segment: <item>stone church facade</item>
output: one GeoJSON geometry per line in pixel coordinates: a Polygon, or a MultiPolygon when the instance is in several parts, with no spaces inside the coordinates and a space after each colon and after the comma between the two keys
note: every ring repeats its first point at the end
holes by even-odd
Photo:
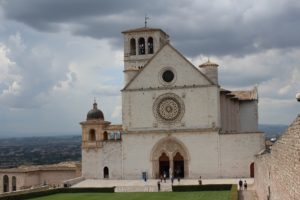
{"type": "Polygon", "coordinates": [[[144,27],[123,32],[124,38],[124,87],[122,91],[122,125],[113,125],[104,119],[104,115],[95,102],[92,109],[87,115],[86,121],[81,122],[82,130],[82,175],[87,179],[125,179],[158,178],[163,174],[184,178],[225,178],[248,177],[254,176],[254,156],[264,148],[264,137],[262,132],[258,131],[258,115],[257,110],[258,96],[256,88],[248,91],[232,91],[221,88],[218,82],[218,65],[209,61],[196,67],[171,45],[167,34],[160,29],[144,27]]]}

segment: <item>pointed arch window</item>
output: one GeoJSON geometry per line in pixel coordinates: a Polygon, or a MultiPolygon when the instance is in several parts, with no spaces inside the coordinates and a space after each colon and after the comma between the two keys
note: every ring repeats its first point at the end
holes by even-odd
{"type": "Polygon", "coordinates": [[[130,41],[130,55],[136,55],[136,41],[133,37],[130,41]]]}
{"type": "Polygon", "coordinates": [[[147,42],[148,50],[148,54],[153,54],[154,52],[153,38],[151,37],[149,37],[147,42]]]}
{"type": "Polygon", "coordinates": [[[96,134],[94,129],[91,129],[89,132],[89,141],[93,142],[94,141],[96,140],[96,134]]]}
{"type": "Polygon", "coordinates": [[[145,39],[143,38],[139,38],[138,42],[139,46],[139,55],[144,55],[145,53],[145,39]]]}

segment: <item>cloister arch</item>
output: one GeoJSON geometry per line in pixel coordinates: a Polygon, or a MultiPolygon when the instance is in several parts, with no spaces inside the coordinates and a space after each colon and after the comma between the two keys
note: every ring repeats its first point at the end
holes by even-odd
{"type": "Polygon", "coordinates": [[[16,191],[17,189],[17,180],[15,176],[12,176],[12,191],[16,191]]]}
{"type": "Polygon", "coordinates": [[[4,194],[5,192],[9,192],[9,177],[6,175],[4,175],[3,178],[3,190],[4,194]]]}

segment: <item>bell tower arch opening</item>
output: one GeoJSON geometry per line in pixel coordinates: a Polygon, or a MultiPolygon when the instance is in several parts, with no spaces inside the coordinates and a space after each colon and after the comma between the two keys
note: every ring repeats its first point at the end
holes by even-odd
{"type": "Polygon", "coordinates": [[[96,141],[96,134],[95,129],[90,129],[89,133],[89,137],[88,138],[90,142],[92,142],[96,141]]]}
{"type": "Polygon", "coordinates": [[[136,41],[133,37],[131,40],[130,38],[130,55],[136,55],[136,41]]]}
{"type": "Polygon", "coordinates": [[[189,176],[189,163],[190,157],[187,149],[183,142],[176,138],[171,136],[168,136],[158,141],[153,147],[150,156],[152,163],[152,178],[159,178],[165,172],[167,176],[173,175],[173,177],[188,178],[189,176]]]}
{"type": "Polygon", "coordinates": [[[153,54],[154,53],[153,38],[151,37],[149,37],[147,42],[148,50],[148,54],[153,54]]]}
{"type": "Polygon", "coordinates": [[[138,43],[139,51],[139,55],[144,55],[145,53],[145,39],[143,38],[139,38],[138,43]]]}

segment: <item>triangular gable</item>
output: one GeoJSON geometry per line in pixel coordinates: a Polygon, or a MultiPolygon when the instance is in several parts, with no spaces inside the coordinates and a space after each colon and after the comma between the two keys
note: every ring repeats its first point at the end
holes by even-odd
{"type": "Polygon", "coordinates": [[[199,70],[188,60],[170,44],[167,43],[146,63],[144,68],[139,71],[128,83],[123,90],[132,89],[152,87],[159,87],[163,86],[159,83],[158,78],[159,71],[166,67],[171,67],[175,69],[177,79],[174,86],[193,85],[216,85],[212,81],[199,70]]]}

